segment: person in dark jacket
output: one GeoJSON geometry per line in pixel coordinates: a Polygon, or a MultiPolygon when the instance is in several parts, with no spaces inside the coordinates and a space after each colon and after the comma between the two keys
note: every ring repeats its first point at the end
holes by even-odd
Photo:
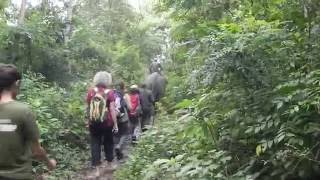
{"type": "Polygon", "coordinates": [[[141,103],[140,101],[142,112],[141,125],[142,131],[144,131],[146,130],[148,126],[152,126],[154,122],[155,106],[155,100],[151,90],[147,89],[146,84],[142,84],[139,91],[140,91],[140,97],[141,103]]]}

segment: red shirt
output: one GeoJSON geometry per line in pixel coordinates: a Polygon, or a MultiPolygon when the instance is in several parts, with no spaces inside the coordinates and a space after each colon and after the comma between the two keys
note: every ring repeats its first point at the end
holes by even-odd
{"type": "MultiPolygon", "coordinates": [[[[111,89],[108,93],[107,100],[106,98],[107,104],[108,112],[110,112],[110,103],[115,101],[114,91],[112,90],[111,89]]],[[[107,119],[102,123],[102,126],[105,127],[112,127],[114,123],[112,118],[111,113],[108,113],[107,119]]],[[[90,88],[87,93],[86,101],[89,106],[91,99],[95,96],[96,92],[95,93],[95,88],[90,88]]],[[[103,92],[107,89],[100,87],[95,87],[98,88],[98,92],[103,92]]]]}

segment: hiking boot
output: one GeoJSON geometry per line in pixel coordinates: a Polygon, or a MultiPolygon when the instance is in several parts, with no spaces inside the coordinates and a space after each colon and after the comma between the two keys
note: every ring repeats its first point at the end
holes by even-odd
{"type": "Polygon", "coordinates": [[[132,136],[132,142],[137,141],[137,137],[136,136],[132,136]]]}
{"type": "Polygon", "coordinates": [[[137,140],[137,138],[136,137],[132,137],[132,144],[135,145],[138,143],[137,140]]]}
{"type": "Polygon", "coordinates": [[[118,160],[121,160],[123,158],[123,154],[120,149],[121,148],[115,148],[116,155],[118,160]]]}
{"type": "Polygon", "coordinates": [[[125,163],[126,161],[124,158],[124,156],[122,159],[118,160],[118,161],[120,165],[125,163]]]}

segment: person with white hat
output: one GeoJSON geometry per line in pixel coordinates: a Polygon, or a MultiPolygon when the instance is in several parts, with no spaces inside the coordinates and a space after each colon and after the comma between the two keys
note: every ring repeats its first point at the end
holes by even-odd
{"type": "Polygon", "coordinates": [[[139,87],[138,86],[134,84],[135,85],[131,85],[129,89],[129,96],[128,94],[127,99],[129,110],[129,114],[128,112],[130,123],[130,131],[132,142],[135,143],[139,135],[140,129],[140,124],[141,108],[139,91],[139,87]]]}

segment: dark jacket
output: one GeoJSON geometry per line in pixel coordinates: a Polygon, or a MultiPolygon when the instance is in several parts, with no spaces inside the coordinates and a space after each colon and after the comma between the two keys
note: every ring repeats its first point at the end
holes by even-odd
{"type": "Polygon", "coordinates": [[[154,106],[155,102],[152,92],[148,89],[144,88],[146,89],[142,89],[138,90],[140,91],[140,101],[143,113],[147,113],[154,114],[154,106]]]}

